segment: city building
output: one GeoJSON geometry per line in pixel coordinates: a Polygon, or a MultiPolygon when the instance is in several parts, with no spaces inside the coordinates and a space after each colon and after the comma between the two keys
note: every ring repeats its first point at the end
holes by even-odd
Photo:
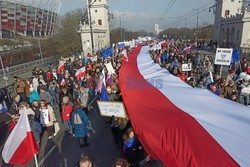
{"type": "MultiPolygon", "coordinates": [[[[91,13],[92,29],[94,47],[94,50],[99,50],[103,48],[111,46],[110,45],[110,37],[109,16],[109,8],[107,4],[107,0],[87,0],[87,8],[90,4],[90,14],[88,9],[88,22],[90,19],[90,15],[91,13]]],[[[86,56],[88,53],[92,53],[92,49],[91,32],[90,24],[85,22],[83,24],[81,21],[79,32],[81,36],[82,47],[84,56],[86,56]]]]}
{"type": "Polygon", "coordinates": [[[160,25],[159,24],[155,24],[155,35],[158,36],[163,30],[164,29],[160,29],[160,25]]]}
{"type": "Polygon", "coordinates": [[[242,48],[240,49],[244,52],[250,53],[250,8],[249,1],[240,0],[216,0],[215,3],[214,7],[216,7],[215,12],[215,20],[214,24],[213,41],[217,42],[220,47],[237,47],[242,48]]]}
{"type": "Polygon", "coordinates": [[[30,37],[41,36],[52,35],[55,30],[55,25],[58,19],[57,20],[60,10],[61,4],[60,0],[0,0],[0,38],[14,38],[17,36],[32,36],[30,37]]]}

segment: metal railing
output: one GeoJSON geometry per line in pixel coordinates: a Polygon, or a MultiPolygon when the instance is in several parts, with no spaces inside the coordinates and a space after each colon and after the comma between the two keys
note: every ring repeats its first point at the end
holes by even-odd
{"type": "MultiPolygon", "coordinates": [[[[9,70],[7,74],[6,72],[7,77],[12,77],[10,76],[18,75],[28,72],[36,67],[42,67],[49,64],[57,63],[58,61],[58,56],[52,56],[52,57],[41,59],[30,62],[25,63],[18,65],[10,67],[9,66],[9,70]]],[[[4,76],[3,70],[1,68],[0,73],[0,78],[3,78],[4,76]]]]}

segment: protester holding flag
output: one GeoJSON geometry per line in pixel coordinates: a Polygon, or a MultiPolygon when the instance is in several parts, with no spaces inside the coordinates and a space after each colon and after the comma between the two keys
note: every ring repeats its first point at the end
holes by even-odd
{"type": "MultiPolygon", "coordinates": [[[[5,162],[9,164],[18,165],[26,165],[32,158],[38,154],[39,148],[32,133],[28,119],[26,109],[25,107],[21,109],[24,111],[20,111],[21,114],[19,120],[17,124],[9,136],[5,144],[2,152],[2,156],[5,162]]],[[[35,165],[38,167],[38,164],[35,165]]]]}

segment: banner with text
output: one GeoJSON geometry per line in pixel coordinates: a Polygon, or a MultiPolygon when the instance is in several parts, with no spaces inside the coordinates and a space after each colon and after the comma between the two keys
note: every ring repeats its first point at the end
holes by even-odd
{"type": "Polygon", "coordinates": [[[231,62],[232,57],[233,49],[219,48],[217,48],[215,60],[215,64],[218,65],[222,65],[229,66],[231,62]]]}
{"type": "Polygon", "coordinates": [[[127,118],[127,115],[125,110],[124,103],[120,102],[109,102],[101,101],[97,101],[98,107],[100,112],[102,116],[106,117],[110,117],[114,116],[120,118],[127,118]]]}

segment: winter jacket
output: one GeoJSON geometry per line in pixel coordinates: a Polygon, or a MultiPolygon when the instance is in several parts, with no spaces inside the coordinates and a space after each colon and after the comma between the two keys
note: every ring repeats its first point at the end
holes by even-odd
{"type": "Polygon", "coordinates": [[[135,138],[129,140],[128,142],[123,144],[124,151],[126,158],[130,164],[136,164],[141,160],[139,159],[142,151],[142,148],[140,143],[137,137],[133,137],[135,138]]]}
{"type": "Polygon", "coordinates": [[[72,96],[73,100],[77,100],[79,96],[80,92],[79,93],[79,89],[77,89],[73,88],[73,92],[72,96]]]}
{"type": "Polygon", "coordinates": [[[242,88],[241,90],[241,94],[239,94],[243,96],[247,96],[250,94],[248,93],[244,93],[243,94],[242,89],[248,88],[249,90],[250,88],[250,83],[248,82],[241,82],[243,83],[239,86],[242,88]]]}
{"type": "MultiPolygon", "coordinates": [[[[50,127],[50,126],[54,125],[54,123],[56,120],[54,113],[54,112],[53,108],[49,105],[47,105],[48,112],[49,116],[49,123],[45,124],[46,127],[50,127]]],[[[42,110],[40,107],[40,112],[42,110]]],[[[41,114],[40,117],[41,119],[41,114]]]]}
{"type": "Polygon", "coordinates": [[[62,120],[65,121],[69,121],[73,110],[73,105],[70,103],[69,103],[65,105],[63,103],[61,109],[62,107],[62,120]]]}
{"type": "Polygon", "coordinates": [[[11,115],[15,115],[19,113],[18,108],[20,104],[21,103],[16,103],[18,102],[14,101],[11,106],[10,111],[10,112],[11,115]]]}
{"type": "Polygon", "coordinates": [[[225,86],[229,85],[229,82],[232,81],[233,81],[233,77],[230,73],[226,78],[226,81],[225,86]]]}
{"type": "Polygon", "coordinates": [[[232,94],[235,93],[239,94],[238,93],[238,91],[236,87],[237,86],[231,86],[233,87],[229,86],[226,86],[225,89],[224,93],[224,97],[230,99],[232,94]]]}
{"type": "Polygon", "coordinates": [[[88,119],[84,111],[80,109],[78,109],[74,111],[71,116],[71,122],[75,136],[76,137],[85,137],[88,133],[88,128],[89,124],[88,119]],[[78,118],[80,118],[80,120],[77,119],[77,117],[77,113],[79,117],[78,118]]]}
{"type": "Polygon", "coordinates": [[[52,98],[51,97],[50,93],[47,91],[43,92],[41,92],[40,95],[40,99],[42,100],[46,100],[48,104],[49,103],[50,103],[52,98]]]}
{"type": "Polygon", "coordinates": [[[40,100],[40,96],[36,90],[33,90],[29,95],[29,103],[31,104],[35,101],[39,101],[40,100]]]}
{"type": "Polygon", "coordinates": [[[15,84],[15,88],[17,93],[25,93],[25,83],[22,81],[16,81],[15,84]]]}
{"type": "Polygon", "coordinates": [[[39,82],[37,78],[34,78],[32,81],[32,85],[35,91],[36,89],[36,92],[39,85],[39,82]]]}
{"type": "Polygon", "coordinates": [[[35,121],[36,120],[31,120],[30,122],[30,126],[36,141],[38,144],[40,141],[40,136],[42,132],[42,128],[39,122],[35,121]]]}
{"type": "Polygon", "coordinates": [[[26,97],[29,97],[30,91],[30,87],[31,85],[26,82],[25,83],[25,93],[26,97]]]}
{"type": "Polygon", "coordinates": [[[88,99],[89,99],[88,93],[86,90],[84,93],[80,93],[79,96],[78,101],[80,104],[82,108],[87,108],[88,99]]]}

